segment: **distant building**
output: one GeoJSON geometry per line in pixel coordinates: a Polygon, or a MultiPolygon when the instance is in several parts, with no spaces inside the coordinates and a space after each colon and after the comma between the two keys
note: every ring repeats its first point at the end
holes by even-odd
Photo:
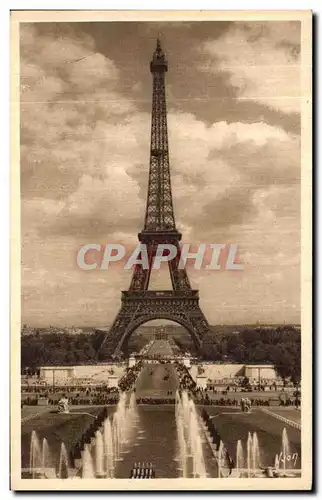
{"type": "Polygon", "coordinates": [[[158,327],[156,327],[155,332],[155,339],[158,340],[168,340],[168,333],[166,328],[162,326],[158,327]]]}
{"type": "Polygon", "coordinates": [[[269,379],[269,380],[273,379],[273,380],[277,378],[277,377],[274,365],[267,365],[257,364],[255,365],[245,365],[245,376],[249,378],[250,379],[269,379]]]}
{"type": "Polygon", "coordinates": [[[194,364],[191,366],[190,373],[195,382],[200,373],[200,366],[203,371],[202,375],[208,379],[212,383],[227,383],[232,379],[248,377],[251,383],[257,383],[260,381],[269,381],[273,382],[279,378],[273,365],[263,364],[246,364],[224,363],[202,363],[198,362],[198,364],[194,364]]]}
{"type": "Polygon", "coordinates": [[[104,384],[108,387],[115,387],[120,379],[124,375],[127,365],[126,363],[103,363],[98,365],[57,366],[44,366],[40,367],[40,372],[39,376],[40,380],[51,385],[62,385],[82,382],[85,383],[100,383],[104,384]]]}

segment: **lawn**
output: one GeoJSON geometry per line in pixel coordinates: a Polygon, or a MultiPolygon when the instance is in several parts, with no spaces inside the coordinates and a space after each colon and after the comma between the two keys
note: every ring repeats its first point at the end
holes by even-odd
{"type": "Polygon", "coordinates": [[[259,409],[252,409],[251,414],[242,413],[239,409],[231,408],[205,407],[208,412],[213,418],[214,424],[220,436],[234,460],[236,456],[236,446],[238,439],[242,440],[243,447],[245,456],[246,450],[246,445],[249,431],[252,433],[257,432],[260,450],[261,466],[274,465],[275,455],[282,451],[282,434],[284,427],[286,429],[289,442],[291,455],[297,453],[292,462],[294,468],[300,468],[301,440],[301,432],[293,427],[286,424],[280,420],[273,416],[268,415],[259,409]]]}
{"type": "Polygon", "coordinates": [[[294,408],[273,407],[268,409],[270,410],[270,411],[286,418],[296,423],[302,424],[301,423],[301,411],[294,408]]]}
{"type": "MultiPolygon", "coordinates": [[[[50,410],[22,423],[21,433],[22,468],[29,467],[30,444],[32,431],[36,431],[40,445],[45,437],[46,438],[52,455],[53,466],[55,465],[59,456],[61,444],[63,441],[68,451],[71,451],[74,446],[79,440],[88,427],[89,427],[97,415],[102,411],[102,407],[88,407],[84,408],[77,408],[73,410],[68,414],[59,414],[54,410],[50,410]]],[[[113,411],[112,406],[109,411],[113,411]]]]}

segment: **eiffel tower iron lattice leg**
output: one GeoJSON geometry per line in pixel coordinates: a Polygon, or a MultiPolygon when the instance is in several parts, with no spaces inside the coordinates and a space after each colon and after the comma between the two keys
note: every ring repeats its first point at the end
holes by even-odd
{"type": "Polygon", "coordinates": [[[99,350],[99,357],[103,359],[112,355],[116,356],[125,351],[129,337],[142,324],[154,319],[171,320],[178,323],[187,329],[191,336],[196,349],[199,350],[210,331],[209,325],[199,305],[199,296],[198,291],[192,289],[185,269],[179,269],[181,235],[176,229],[172,198],[170,172],[168,141],[166,100],[165,91],[165,75],[168,65],[158,39],[156,48],[150,66],[150,70],[153,76],[153,89],[150,158],[149,181],[144,229],[138,236],[140,242],[146,245],[148,255],[149,269],[144,269],[139,263],[135,266],[129,290],[122,292],[122,305],[109,332],[106,336],[99,350]],[[172,286],[173,290],[159,291],[149,291],[149,285],[151,269],[158,244],[171,244],[177,247],[177,256],[168,263],[172,286]]]}
{"type": "Polygon", "coordinates": [[[189,295],[183,296],[172,291],[150,291],[143,293],[127,291],[129,292],[122,292],[122,306],[106,338],[102,347],[104,353],[112,353],[115,355],[119,355],[125,346],[126,349],[128,339],[137,327],[149,321],[155,319],[162,319],[174,321],[186,328],[190,334],[197,350],[201,348],[202,338],[209,332],[209,325],[198,304],[198,291],[192,291],[189,295]]]}

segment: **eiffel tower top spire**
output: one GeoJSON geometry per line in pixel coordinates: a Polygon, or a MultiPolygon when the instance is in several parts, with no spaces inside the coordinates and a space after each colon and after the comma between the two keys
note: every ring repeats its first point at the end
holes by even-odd
{"type": "Polygon", "coordinates": [[[168,69],[168,64],[159,39],[158,39],[154,53],[149,67],[153,77],[152,114],[151,127],[150,162],[148,191],[144,230],[141,234],[154,232],[176,232],[175,220],[173,210],[171,186],[168,141],[167,118],[165,87],[165,74],[168,69]]]}
{"type": "Polygon", "coordinates": [[[154,52],[152,62],[151,60],[150,67],[151,73],[156,72],[166,72],[168,68],[168,65],[166,60],[165,55],[162,49],[160,40],[158,37],[157,41],[156,48],[154,52]]]}

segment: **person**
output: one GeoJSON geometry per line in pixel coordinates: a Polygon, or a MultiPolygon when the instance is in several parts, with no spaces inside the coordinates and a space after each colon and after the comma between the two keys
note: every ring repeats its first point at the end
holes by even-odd
{"type": "Polygon", "coordinates": [[[131,470],[130,478],[136,478],[137,465],[138,464],[134,463],[134,467],[131,470]]]}

